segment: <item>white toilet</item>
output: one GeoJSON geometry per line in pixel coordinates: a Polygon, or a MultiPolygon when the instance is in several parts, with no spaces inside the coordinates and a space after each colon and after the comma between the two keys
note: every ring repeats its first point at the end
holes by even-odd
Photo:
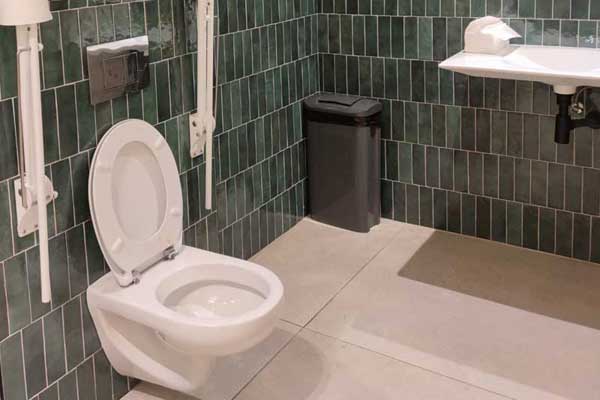
{"type": "Polygon", "coordinates": [[[143,120],[128,120],[114,126],[101,141],[96,150],[90,173],[89,196],[93,224],[103,253],[112,271],[91,285],[87,292],[88,304],[104,350],[112,364],[119,373],[193,395],[205,381],[211,369],[211,363],[216,357],[243,351],[257,344],[271,333],[277,320],[277,310],[283,298],[283,287],[278,277],[265,268],[249,262],[182,245],[182,218],[183,202],[177,165],[168,144],[157,130],[143,120]]]}

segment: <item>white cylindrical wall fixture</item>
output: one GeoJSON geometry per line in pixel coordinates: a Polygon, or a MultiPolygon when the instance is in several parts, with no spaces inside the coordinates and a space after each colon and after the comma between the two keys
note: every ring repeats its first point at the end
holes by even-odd
{"type": "Polygon", "coordinates": [[[0,0],[0,25],[6,25],[11,26],[35,24],[41,23],[52,19],[48,0],[0,0]]]}

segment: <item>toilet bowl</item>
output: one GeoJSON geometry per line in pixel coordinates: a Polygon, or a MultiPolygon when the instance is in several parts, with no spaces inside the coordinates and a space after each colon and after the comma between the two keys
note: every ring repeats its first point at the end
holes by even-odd
{"type": "Polygon", "coordinates": [[[92,220],[100,246],[112,273],[104,276],[90,286],[87,292],[88,305],[104,351],[114,367],[121,374],[151,382],[178,391],[194,395],[206,380],[214,358],[243,351],[265,339],[274,330],[278,309],[283,297],[283,287],[278,277],[264,267],[242,260],[182,245],[183,211],[182,193],[175,159],[166,141],[151,125],[139,120],[128,120],[113,127],[99,143],[91,167],[89,192],[92,220]]]}

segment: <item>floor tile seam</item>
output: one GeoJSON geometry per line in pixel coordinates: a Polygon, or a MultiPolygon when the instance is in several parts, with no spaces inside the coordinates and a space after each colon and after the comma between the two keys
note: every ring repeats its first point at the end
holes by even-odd
{"type": "Polygon", "coordinates": [[[348,341],[344,339],[318,330],[310,327],[305,327],[299,332],[308,331],[312,332],[340,342],[383,357],[418,369],[435,375],[439,377],[446,378],[455,382],[461,383],[474,388],[479,389],[492,394],[497,395],[503,398],[511,400],[518,400],[517,398],[511,397],[505,394],[497,392],[481,386],[476,385],[470,382],[464,381],[437,371],[429,369],[417,364],[412,363],[400,358],[368,348],[363,345],[348,341]]]}
{"type": "Polygon", "coordinates": [[[302,327],[304,328],[309,326],[317,316],[329,306],[341,293],[341,292],[345,290],[349,284],[353,282],[356,277],[361,274],[370,263],[401,234],[400,228],[390,239],[388,243],[380,249],[373,254],[369,259],[365,261],[362,265],[335,293],[327,300],[323,306],[319,308],[309,320],[302,327]]]}
{"type": "MultiPolygon", "coordinates": [[[[295,338],[299,335],[303,328],[296,324],[290,323],[296,327],[300,328],[295,333],[290,336],[282,347],[272,355],[264,365],[255,372],[252,376],[235,394],[230,400],[236,400],[239,396],[261,373],[264,370],[268,367],[275,358],[277,358],[279,354],[285,350],[295,338]]],[[[281,321],[288,322],[288,321],[281,320],[281,321]]]]}

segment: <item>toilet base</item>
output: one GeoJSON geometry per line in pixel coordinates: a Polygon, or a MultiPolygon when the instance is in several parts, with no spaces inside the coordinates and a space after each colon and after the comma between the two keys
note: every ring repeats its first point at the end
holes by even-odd
{"type": "Polygon", "coordinates": [[[215,357],[207,357],[181,352],[164,342],[157,333],[144,326],[118,316],[92,309],[91,313],[104,351],[112,365],[119,374],[135,378],[170,389],[193,396],[206,381],[211,372],[215,357]],[[136,338],[135,343],[129,340],[130,336],[136,338]]]}

